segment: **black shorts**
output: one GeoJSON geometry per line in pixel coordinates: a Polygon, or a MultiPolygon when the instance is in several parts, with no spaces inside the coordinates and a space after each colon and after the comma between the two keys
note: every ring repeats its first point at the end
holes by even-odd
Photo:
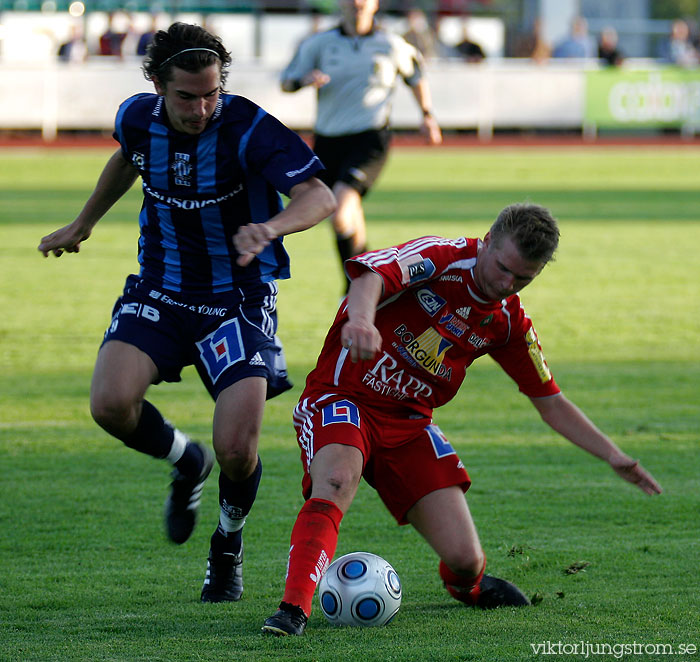
{"type": "Polygon", "coordinates": [[[391,137],[390,131],[386,128],[378,130],[371,130],[355,134],[331,136],[314,135],[314,150],[326,168],[324,171],[319,172],[318,177],[331,188],[337,182],[343,182],[356,190],[363,196],[368,192],[378,177],[387,159],[391,137]]]}
{"type": "Polygon", "coordinates": [[[214,399],[227,387],[246,377],[261,376],[268,381],[268,399],[290,388],[281,344],[276,337],[276,301],[277,287],[275,283],[260,283],[220,294],[204,295],[188,295],[154,289],[137,276],[132,275],[127,278],[123,293],[114,306],[111,323],[105,334],[104,341],[118,340],[137,347],[151,358],[158,369],[159,381],[179,382],[182,368],[194,364],[207,389],[214,399]]]}

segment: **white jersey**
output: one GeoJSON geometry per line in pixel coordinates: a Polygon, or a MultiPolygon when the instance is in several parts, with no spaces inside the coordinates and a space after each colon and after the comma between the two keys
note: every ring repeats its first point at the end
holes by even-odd
{"type": "Polygon", "coordinates": [[[330,77],[330,82],[318,90],[318,107],[315,128],[316,133],[326,136],[353,134],[373,129],[380,129],[388,125],[391,108],[391,101],[399,74],[409,86],[415,86],[421,79],[422,57],[416,49],[399,36],[377,28],[363,36],[350,36],[339,27],[313,35],[301,42],[294,57],[282,74],[282,80],[300,80],[316,68],[330,77]]]}

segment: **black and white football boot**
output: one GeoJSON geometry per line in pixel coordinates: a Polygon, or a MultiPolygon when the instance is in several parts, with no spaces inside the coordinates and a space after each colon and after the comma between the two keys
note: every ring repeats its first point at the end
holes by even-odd
{"type": "Polygon", "coordinates": [[[278,636],[288,636],[290,635],[299,636],[303,634],[308,620],[302,609],[297,606],[282,602],[279,608],[274,614],[266,619],[262,627],[263,634],[278,636]]]}
{"type": "Polygon", "coordinates": [[[214,465],[214,457],[212,452],[197,442],[189,442],[196,444],[202,452],[203,462],[200,473],[195,477],[184,475],[176,468],[171,472],[172,480],[169,494],[165,506],[165,518],[166,532],[169,539],[176,544],[182,544],[190,537],[195,527],[199,505],[204,484],[214,465]]]}
{"type": "Polygon", "coordinates": [[[243,560],[243,545],[238,554],[227,553],[221,554],[215,554],[210,550],[207,562],[206,574],[201,593],[201,601],[205,603],[232,602],[240,600],[243,592],[242,566],[243,560]]]}

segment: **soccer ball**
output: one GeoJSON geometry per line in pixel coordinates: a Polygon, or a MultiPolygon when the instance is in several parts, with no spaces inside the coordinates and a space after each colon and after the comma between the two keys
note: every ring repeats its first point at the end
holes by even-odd
{"type": "Polygon", "coordinates": [[[394,568],[384,559],[374,554],[366,552],[355,552],[340,557],[331,564],[319,583],[319,598],[321,609],[328,620],[335,625],[366,626],[386,625],[397,613],[401,604],[402,594],[401,582],[394,568]]]}

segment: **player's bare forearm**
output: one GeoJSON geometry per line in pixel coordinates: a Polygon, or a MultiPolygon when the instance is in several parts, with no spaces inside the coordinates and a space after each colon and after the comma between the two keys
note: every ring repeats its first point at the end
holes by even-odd
{"type": "Polygon", "coordinates": [[[319,70],[315,69],[299,79],[286,79],[281,82],[281,87],[284,92],[295,92],[309,85],[317,89],[322,87],[330,82],[330,76],[319,70]]]}
{"type": "Polygon", "coordinates": [[[118,149],[108,161],[99,178],[95,188],[78,218],[92,228],[104,215],[132,186],[138,175],[137,169],[124,159],[121,149],[118,149]]]}
{"type": "Polygon", "coordinates": [[[426,79],[422,78],[418,83],[411,88],[415,98],[422,113],[423,119],[420,130],[430,144],[437,145],[442,143],[442,135],[440,127],[432,112],[432,100],[430,90],[426,79]]]}
{"type": "Polygon", "coordinates": [[[427,141],[432,145],[438,145],[442,144],[442,135],[441,130],[435,118],[431,115],[429,116],[425,116],[421,128],[421,133],[425,136],[427,141]]]}
{"type": "Polygon", "coordinates": [[[64,252],[79,252],[81,243],[89,237],[95,225],[113,205],[118,200],[126,193],[133,184],[138,174],[137,170],[123,158],[121,150],[117,150],[108,161],[100,176],[93,192],[76,219],[71,223],[42,238],[38,250],[46,257],[52,252],[57,258],[64,252]]]}
{"type": "Polygon", "coordinates": [[[341,331],[341,342],[344,347],[350,350],[350,356],[352,361],[371,359],[381,350],[381,336],[374,323],[377,305],[383,291],[383,278],[374,272],[368,271],[352,280],[347,299],[348,319],[341,331]]]}
{"type": "Polygon", "coordinates": [[[246,266],[272,242],[275,238],[302,231],[312,227],[334,212],[336,204],[335,197],[330,189],[318,179],[313,177],[294,186],[290,192],[290,201],[285,209],[264,223],[251,223],[240,227],[233,238],[233,242],[240,255],[237,260],[238,266],[246,266]]]}
{"type": "Polygon", "coordinates": [[[335,197],[330,189],[317,178],[313,177],[296,185],[290,190],[290,200],[284,210],[269,220],[266,224],[272,229],[276,236],[283,236],[305,230],[317,224],[329,216],[335,211],[336,205],[335,197]]]}
{"type": "Polygon", "coordinates": [[[562,394],[544,398],[531,398],[531,401],[545,422],[557,432],[582,449],[607,462],[618,475],[629,482],[635,484],[647,494],[660,494],[662,490],[654,478],[635,460],[623,452],[617,445],[595,426],[579,408],[562,394]]]}

